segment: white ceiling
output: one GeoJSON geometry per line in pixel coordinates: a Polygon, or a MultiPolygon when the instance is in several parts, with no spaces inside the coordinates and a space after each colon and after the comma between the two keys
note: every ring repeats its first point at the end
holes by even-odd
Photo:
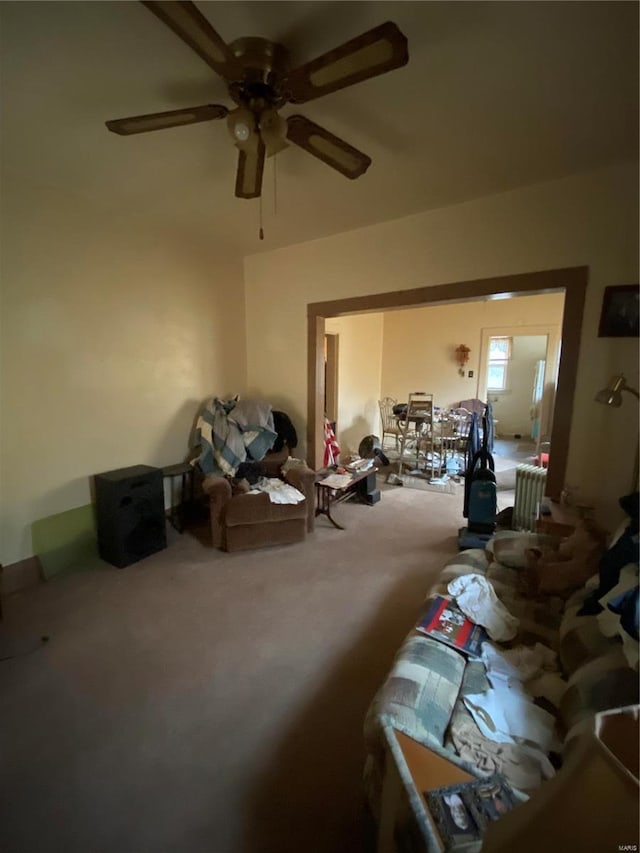
{"type": "Polygon", "coordinates": [[[282,108],[283,115],[301,112],[369,154],[374,162],[364,177],[352,182],[293,145],[277,158],[277,210],[274,214],[273,162],[268,160],[264,184],[265,242],[258,242],[258,201],[234,198],[236,153],[222,121],[124,137],[108,133],[103,122],[108,119],[205,103],[231,104],[223,81],[145,7],[135,2],[2,2],[2,154],[6,177],[41,183],[91,199],[118,216],[171,226],[243,254],[291,244],[581,171],[638,156],[638,4],[628,2],[201,2],[197,4],[225,40],[256,34],[286,44],[295,66],[386,20],[394,20],[408,37],[410,58],[408,66],[302,106],[282,108]]]}

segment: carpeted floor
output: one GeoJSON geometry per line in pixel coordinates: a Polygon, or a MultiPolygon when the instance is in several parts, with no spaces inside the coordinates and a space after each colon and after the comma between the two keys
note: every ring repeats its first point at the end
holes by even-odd
{"type": "Polygon", "coordinates": [[[180,536],[171,531],[168,549],[124,570],[101,566],[5,599],[2,636],[50,634],[50,642],[32,654],[0,663],[0,849],[5,853],[141,853],[357,853],[371,849],[370,831],[362,804],[362,724],[366,709],[418,611],[427,588],[446,557],[455,553],[462,506],[456,496],[383,486],[382,502],[372,507],[346,503],[335,509],[348,528],[339,532],[322,517],[307,543],[228,556],[206,545],[206,528],[180,536]]]}

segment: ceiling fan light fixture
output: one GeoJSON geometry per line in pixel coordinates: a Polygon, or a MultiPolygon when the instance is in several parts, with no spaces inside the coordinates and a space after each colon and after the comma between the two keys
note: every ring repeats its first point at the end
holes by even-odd
{"type": "Polygon", "coordinates": [[[247,124],[240,120],[235,123],[233,130],[234,135],[237,141],[242,142],[246,142],[250,135],[250,130],[247,124]]]}
{"type": "Polygon", "coordinates": [[[231,136],[236,146],[241,149],[245,148],[250,142],[255,132],[255,119],[253,114],[249,109],[243,108],[239,108],[230,112],[227,118],[227,125],[231,136]]]}
{"type": "Polygon", "coordinates": [[[287,126],[286,120],[280,116],[276,109],[270,108],[263,110],[260,116],[259,125],[260,133],[266,149],[266,157],[272,157],[289,146],[286,140],[287,126]]]}

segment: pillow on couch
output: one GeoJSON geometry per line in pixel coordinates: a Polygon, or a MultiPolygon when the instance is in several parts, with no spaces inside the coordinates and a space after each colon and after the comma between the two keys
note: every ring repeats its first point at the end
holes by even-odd
{"type": "Polygon", "coordinates": [[[486,548],[490,561],[494,560],[504,566],[516,569],[524,569],[527,564],[526,550],[534,548],[548,548],[558,544],[559,540],[555,537],[542,534],[530,533],[515,531],[500,531],[487,543],[486,548]]]}
{"type": "Polygon", "coordinates": [[[443,643],[411,633],[407,638],[398,652],[391,670],[369,708],[365,722],[365,739],[373,752],[379,744],[380,719],[384,717],[398,723],[405,731],[411,731],[416,740],[426,744],[433,743],[442,748],[445,736],[461,686],[465,667],[465,660],[463,656],[443,643]]]}
{"type": "Polygon", "coordinates": [[[567,597],[576,589],[581,588],[598,569],[605,547],[605,533],[590,520],[582,520],[571,535],[561,541],[557,549],[545,552],[541,549],[528,549],[526,553],[528,560],[525,577],[530,595],[555,595],[567,597]]]}
{"type": "Polygon", "coordinates": [[[473,573],[485,575],[488,568],[487,555],[483,549],[469,549],[448,559],[443,569],[429,589],[426,596],[427,600],[439,595],[448,597],[448,585],[450,581],[462,576],[473,573]]]}

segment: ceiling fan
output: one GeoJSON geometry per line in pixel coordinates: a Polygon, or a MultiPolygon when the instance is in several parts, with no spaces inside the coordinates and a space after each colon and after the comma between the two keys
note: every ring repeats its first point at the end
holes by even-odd
{"type": "Polygon", "coordinates": [[[386,22],[297,68],[290,70],[287,51],[282,45],[257,37],[241,38],[227,45],[195,5],[187,0],[177,2],[141,0],[145,6],[195,51],[218,74],[227,81],[229,94],[237,106],[230,110],[224,105],[212,104],[129,117],[105,122],[108,130],[121,135],[129,135],[194,123],[225,118],[234,143],[239,150],[235,194],[242,199],[260,197],[265,156],[271,156],[286,148],[289,142],[299,146],[348,178],[355,179],[366,171],[372,161],[368,156],[302,115],[292,115],[285,119],[277,111],[287,103],[304,103],[400,67],[408,62],[407,39],[393,22],[386,22]]]}

